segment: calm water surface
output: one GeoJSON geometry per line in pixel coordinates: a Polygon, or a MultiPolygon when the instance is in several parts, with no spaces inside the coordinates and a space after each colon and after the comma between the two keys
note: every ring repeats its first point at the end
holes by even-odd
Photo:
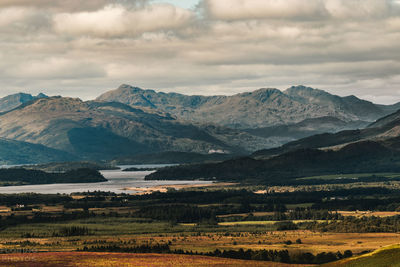
{"type": "Polygon", "coordinates": [[[156,186],[169,185],[205,184],[210,183],[210,181],[145,181],[144,177],[154,171],[146,171],[124,172],[123,169],[132,167],[141,168],[154,168],[167,166],[169,165],[125,165],[123,166],[117,166],[122,170],[108,170],[100,171],[104,177],[108,180],[107,182],[93,183],[56,184],[38,185],[10,186],[4,187],[0,187],[0,194],[9,193],[24,193],[28,192],[48,194],[64,193],[67,194],[75,192],[100,191],[109,191],[117,193],[133,193],[136,191],[130,191],[124,190],[124,188],[135,187],[139,187],[144,188],[156,186]]]}

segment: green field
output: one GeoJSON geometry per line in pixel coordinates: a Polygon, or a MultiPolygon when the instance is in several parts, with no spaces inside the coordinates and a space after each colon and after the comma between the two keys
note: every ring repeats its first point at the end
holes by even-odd
{"type": "Polygon", "coordinates": [[[400,245],[392,245],[361,256],[351,258],[331,263],[323,265],[325,267],[379,267],[396,267],[400,266],[400,245]]]}

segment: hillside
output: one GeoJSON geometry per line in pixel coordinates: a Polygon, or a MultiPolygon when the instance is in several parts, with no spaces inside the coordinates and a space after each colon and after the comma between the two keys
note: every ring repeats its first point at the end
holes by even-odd
{"type": "Polygon", "coordinates": [[[226,161],[219,163],[199,164],[175,166],[159,169],[158,171],[147,176],[146,179],[154,180],[167,179],[215,179],[225,181],[236,181],[270,185],[277,184],[291,184],[296,178],[331,174],[354,173],[389,172],[400,172],[400,152],[386,147],[380,143],[368,141],[347,145],[336,151],[331,150],[323,151],[316,149],[301,149],[286,153],[267,159],[239,158],[226,161]]]}
{"type": "Polygon", "coordinates": [[[360,129],[366,127],[369,123],[362,121],[356,121],[346,122],[335,117],[328,117],[323,117],[307,119],[295,124],[280,125],[261,128],[247,129],[246,131],[254,135],[266,138],[277,137],[285,137],[293,139],[299,139],[318,134],[343,131],[343,130],[360,129]]]}
{"type": "MultiPolygon", "coordinates": [[[[326,117],[333,117],[341,120],[346,123],[354,121],[373,121],[396,110],[396,106],[390,106],[376,105],[368,101],[362,100],[354,96],[341,97],[319,90],[303,86],[292,87],[283,92],[276,89],[261,89],[251,92],[242,93],[231,96],[191,96],[174,93],[164,93],[151,90],[145,90],[127,85],[122,85],[118,88],[105,93],[97,98],[98,101],[116,101],[136,107],[144,107],[150,109],[169,113],[181,119],[198,123],[212,122],[216,124],[236,128],[259,128],[297,123],[307,119],[326,117]]],[[[335,130],[330,128],[330,132],[335,130]]]]}
{"type": "Polygon", "coordinates": [[[311,148],[335,148],[335,146],[339,147],[349,143],[367,140],[377,141],[389,147],[396,149],[400,148],[400,142],[399,138],[400,134],[400,110],[394,113],[384,117],[369,125],[366,128],[358,130],[347,130],[334,133],[324,133],[300,139],[286,144],[280,147],[269,149],[260,150],[253,153],[251,157],[260,158],[265,158],[298,149],[311,148]]]}
{"type": "Polygon", "coordinates": [[[119,165],[142,164],[174,164],[195,163],[204,162],[221,161],[226,160],[231,158],[233,156],[230,154],[217,153],[207,154],[202,154],[190,152],[181,152],[168,151],[164,152],[149,154],[141,154],[134,156],[128,157],[118,158],[112,161],[112,165],[119,165]]]}
{"type": "Polygon", "coordinates": [[[322,266],[327,267],[373,267],[377,266],[384,267],[396,267],[400,266],[400,245],[393,245],[386,247],[382,248],[370,253],[359,256],[354,257],[322,265],[322,266]]]}
{"type": "Polygon", "coordinates": [[[84,102],[79,99],[59,97],[52,97],[39,99],[25,104],[13,110],[0,115],[0,137],[10,139],[44,145],[51,148],[64,151],[84,159],[109,159],[124,156],[165,151],[177,151],[205,153],[214,150],[245,153],[249,147],[259,147],[262,138],[254,136],[244,132],[217,127],[198,126],[182,122],[166,114],[149,113],[120,103],[112,102],[100,102],[92,101],[84,102]]]}
{"type": "Polygon", "coordinates": [[[5,165],[38,163],[54,161],[68,161],[75,160],[79,158],[79,156],[74,156],[71,154],[60,150],[49,148],[45,146],[39,144],[35,144],[19,141],[11,140],[0,138],[0,164],[5,165]]]}
{"type": "Polygon", "coordinates": [[[257,151],[249,157],[230,160],[215,164],[203,164],[178,166],[162,169],[148,176],[147,179],[169,179],[173,177],[181,179],[198,179],[202,178],[209,179],[244,181],[271,184],[291,182],[295,178],[310,176],[333,174],[383,172],[398,172],[400,168],[400,110],[375,122],[365,129],[344,131],[332,134],[326,133],[305,138],[289,143],[277,148],[257,151]]]}

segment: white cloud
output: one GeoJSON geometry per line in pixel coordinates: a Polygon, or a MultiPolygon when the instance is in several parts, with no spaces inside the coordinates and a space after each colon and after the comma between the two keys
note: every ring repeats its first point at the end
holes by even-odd
{"type": "Polygon", "coordinates": [[[136,36],[146,32],[177,29],[190,22],[193,15],[190,11],[165,4],[147,6],[142,9],[135,9],[131,10],[121,5],[109,5],[100,10],[91,12],[67,13],[58,14],[54,16],[54,27],[57,32],[72,35],[85,35],[101,37],[117,37],[136,36]]]}
{"type": "Polygon", "coordinates": [[[396,4],[390,0],[262,0],[204,0],[204,6],[207,14],[216,19],[227,20],[258,19],[293,19],[314,20],[324,18],[336,18],[340,19],[347,18],[356,18],[363,19],[373,17],[380,17],[393,11],[392,7],[396,4]]]}

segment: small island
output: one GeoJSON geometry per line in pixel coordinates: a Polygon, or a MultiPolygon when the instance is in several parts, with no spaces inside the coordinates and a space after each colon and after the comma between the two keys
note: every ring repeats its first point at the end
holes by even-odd
{"type": "Polygon", "coordinates": [[[21,168],[12,168],[8,169],[0,169],[0,186],[24,185],[45,184],[70,183],[88,183],[103,182],[107,181],[99,171],[87,168],[83,168],[64,172],[46,172],[39,170],[32,170],[21,168]]]}

